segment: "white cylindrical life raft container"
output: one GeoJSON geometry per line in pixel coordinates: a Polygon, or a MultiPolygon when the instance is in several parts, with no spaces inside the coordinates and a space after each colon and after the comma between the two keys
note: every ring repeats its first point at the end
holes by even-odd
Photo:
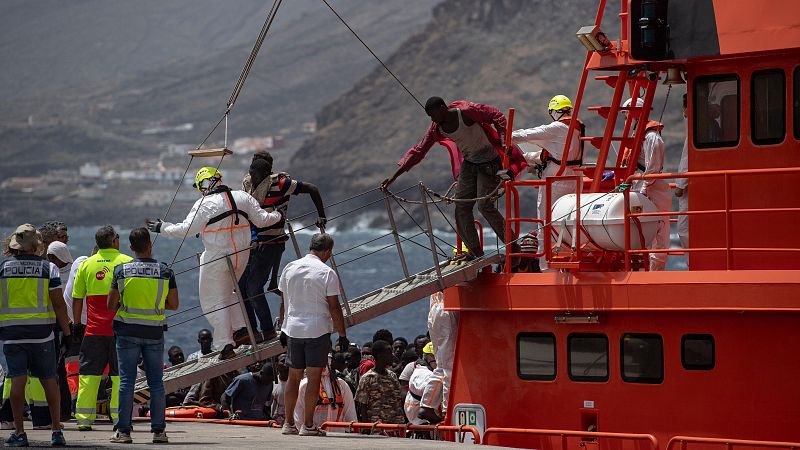
{"type": "MultiPolygon", "coordinates": [[[[580,198],[581,206],[581,224],[586,233],[580,237],[581,245],[589,244],[589,248],[616,251],[623,251],[625,247],[624,220],[624,193],[615,192],[606,194],[600,193],[581,194],[580,198]]],[[[557,199],[552,208],[553,241],[556,243],[560,234],[562,245],[571,246],[575,229],[576,205],[576,194],[568,194],[557,199]]],[[[638,217],[641,227],[637,226],[636,221],[631,220],[631,249],[642,249],[642,236],[644,243],[644,248],[648,248],[655,236],[662,217],[656,216],[638,217]]],[[[657,212],[658,210],[651,200],[639,193],[629,192],[631,213],[646,212],[657,212]]]]}

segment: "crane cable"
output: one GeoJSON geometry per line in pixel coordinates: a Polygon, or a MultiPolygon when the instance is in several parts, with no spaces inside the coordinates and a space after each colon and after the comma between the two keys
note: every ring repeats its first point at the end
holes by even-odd
{"type": "MultiPolygon", "coordinates": [[[[228,132],[228,118],[243,88],[252,67],[259,53],[267,34],[273,23],[278,10],[281,5],[283,0],[274,0],[251,51],[239,76],[227,103],[225,111],[203,140],[196,148],[197,151],[203,146],[224,121],[225,126],[224,147],[227,148],[228,132]]],[[[171,266],[175,263],[186,239],[190,228],[206,196],[202,196],[194,215],[184,236],[183,236],[170,265],[171,266]]],[[[174,203],[182,184],[194,158],[192,155],[164,216],[166,218],[174,203]]],[[[225,157],[224,153],[216,166],[217,171],[219,169],[225,157]]]]}
{"type": "Polygon", "coordinates": [[[372,55],[383,67],[400,85],[414,100],[420,107],[424,109],[424,105],[420,101],[406,86],[389,68],[364,41],[358,34],[343,18],[330,4],[327,0],[322,0],[329,9],[356,38],[372,55]]]}

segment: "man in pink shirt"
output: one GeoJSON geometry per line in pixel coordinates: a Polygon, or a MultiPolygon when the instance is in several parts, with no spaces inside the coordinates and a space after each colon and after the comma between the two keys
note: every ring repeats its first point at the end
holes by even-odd
{"type": "MultiPolygon", "coordinates": [[[[498,109],[491,106],[463,101],[457,101],[447,105],[441,97],[431,97],[426,101],[425,112],[433,120],[423,139],[408,151],[398,163],[399,167],[395,173],[381,184],[382,189],[388,188],[400,174],[408,171],[422,160],[435,143],[445,146],[449,153],[454,178],[457,182],[455,196],[458,200],[484,197],[493,191],[502,180],[501,176],[513,179],[526,165],[521,153],[516,146],[509,150],[509,170],[503,170],[503,158],[506,153],[501,141],[506,132],[506,118],[498,109]]],[[[459,234],[469,250],[461,255],[461,259],[468,260],[482,257],[484,253],[474,223],[473,209],[475,201],[456,202],[455,219],[459,234]]],[[[506,242],[504,219],[494,204],[494,199],[486,198],[477,201],[479,210],[501,241],[506,242]]],[[[513,248],[517,247],[514,236],[510,236],[513,248]]]]}

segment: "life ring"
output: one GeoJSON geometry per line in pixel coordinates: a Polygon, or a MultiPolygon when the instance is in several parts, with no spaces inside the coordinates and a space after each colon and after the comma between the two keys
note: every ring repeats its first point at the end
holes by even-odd
{"type": "MultiPolygon", "coordinates": [[[[173,407],[166,408],[166,418],[181,418],[212,419],[217,418],[217,411],[213,408],[197,406],[179,406],[173,407]]],[[[150,418],[150,414],[149,410],[146,416],[150,418]]]]}

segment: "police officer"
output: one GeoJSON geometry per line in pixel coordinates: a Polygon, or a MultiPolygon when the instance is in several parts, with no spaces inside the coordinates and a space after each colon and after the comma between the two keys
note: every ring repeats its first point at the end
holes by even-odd
{"type": "Polygon", "coordinates": [[[165,310],[177,310],[179,305],[178,292],[173,272],[167,265],[152,259],[152,244],[148,230],[144,228],[138,228],[131,231],[129,238],[131,248],[136,258],[115,268],[107,303],[108,310],[117,312],[113,322],[120,373],[120,389],[119,420],[115,427],[115,433],[110,442],[119,443],[133,443],[130,435],[134,388],[137,375],[137,364],[141,354],[150,393],[151,431],[153,435],[153,443],[168,443],[165,431],[165,415],[166,399],[163,381],[163,358],[164,344],[163,327],[166,323],[165,310]]]}
{"type": "Polygon", "coordinates": [[[112,226],[104,226],[97,230],[95,237],[99,251],[83,262],[75,276],[72,295],[73,301],[74,327],[77,335],[84,334],[80,350],[79,386],[76,404],[76,417],[80,431],[89,431],[96,417],[96,406],[98,390],[106,367],[112,382],[112,394],[109,408],[112,421],[116,423],[118,415],[119,380],[116,349],[112,323],[115,312],[107,309],[107,298],[111,284],[114,269],[119,264],[130,261],[132,257],[119,253],[119,236],[112,226]],[[84,296],[87,304],[87,321],[85,328],[81,323],[84,296]]]}
{"type": "Polygon", "coordinates": [[[41,236],[32,225],[26,224],[18,227],[7,241],[4,254],[10,257],[0,265],[0,340],[4,341],[3,350],[8,368],[8,376],[12,381],[10,394],[15,430],[5,442],[6,447],[29,446],[23,426],[23,412],[28,374],[40,380],[49,408],[53,432],[50,443],[55,446],[66,446],[60,419],[60,402],[56,368],[57,354],[53,330],[54,324],[58,323],[65,336],[70,336],[71,332],[57,267],[52,263],[38,256],[42,245],[41,236]]]}

